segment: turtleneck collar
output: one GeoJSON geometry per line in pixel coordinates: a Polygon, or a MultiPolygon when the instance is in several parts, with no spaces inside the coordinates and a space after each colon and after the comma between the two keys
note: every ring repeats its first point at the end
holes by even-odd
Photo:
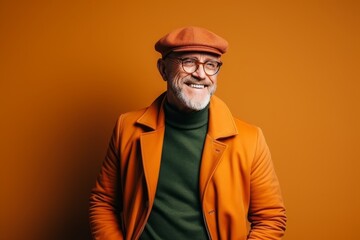
{"type": "Polygon", "coordinates": [[[209,109],[209,105],[208,105],[203,109],[199,111],[187,112],[182,112],[173,106],[169,104],[167,100],[165,100],[164,107],[165,116],[165,120],[166,124],[168,124],[174,127],[184,129],[194,129],[199,128],[207,124],[208,122],[209,109]]]}

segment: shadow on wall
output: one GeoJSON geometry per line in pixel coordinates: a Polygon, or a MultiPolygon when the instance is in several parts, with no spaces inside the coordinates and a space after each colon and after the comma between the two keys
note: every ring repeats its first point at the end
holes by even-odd
{"type": "Polygon", "coordinates": [[[38,112],[40,120],[43,124],[40,130],[41,141],[32,144],[38,149],[40,161],[39,167],[41,168],[36,175],[36,182],[40,184],[38,194],[32,196],[33,208],[30,213],[39,215],[34,221],[28,220],[32,227],[34,239],[75,240],[82,240],[91,239],[89,228],[88,209],[88,204],[90,192],[95,183],[97,175],[100,169],[115,122],[119,114],[132,108],[119,103],[126,103],[124,98],[115,103],[108,100],[119,98],[119,91],[110,84],[114,79],[106,80],[90,79],[82,77],[82,81],[87,83],[86,88],[81,82],[74,85],[75,79],[64,84],[54,92],[41,96],[47,98],[47,110],[44,114],[44,109],[38,112]]]}

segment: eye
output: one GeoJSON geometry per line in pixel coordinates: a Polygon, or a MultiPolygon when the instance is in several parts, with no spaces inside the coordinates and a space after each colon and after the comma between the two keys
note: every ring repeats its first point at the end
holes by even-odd
{"type": "Polygon", "coordinates": [[[210,61],[206,62],[206,67],[209,69],[216,69],[218,67],[218,63],[215,61],[210,61]]]}
{"type": "Polygon", "coordinates": [[[195,59],[185,58],[187,59],[182,59],[182,62],[184,66],[194,66],[196,64],[196,60],[195,59]]]}

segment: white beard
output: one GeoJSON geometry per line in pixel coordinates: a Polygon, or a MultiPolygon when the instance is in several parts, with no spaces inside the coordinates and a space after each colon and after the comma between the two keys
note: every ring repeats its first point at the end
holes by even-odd
{"type": "Polygon", "coordinates": [[[180,101],[188,108],[192,110],[199,111],[203,109],[209,104],[210,100],[212,94],[209,93],[205,98],[201,99],[195,99],[193,98],[191,99],[186,96],[183,91],[177,91],[176,94],[180,101]]]}
{"type": "Polygon", "coordinates": [[[197,97],[199,96],[194,96],[193,98],[189,98],[183,90],[182,88],[172,83],[169,90],[173,92],[174,94],[183,105],[185,107],[191,110],[198,111],[202,110],[203,109],[209,104],[210,100],[211,97],[216,90],[216,85],[212,85],[209,90],[207,95],[201,98],[197,97]]]}

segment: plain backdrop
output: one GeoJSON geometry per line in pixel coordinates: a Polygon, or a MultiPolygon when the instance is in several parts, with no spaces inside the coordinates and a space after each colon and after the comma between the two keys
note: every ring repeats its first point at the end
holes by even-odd
{"type": "Polygon", "coordinates": [[[356,0],[328,1],[311,0],[277,1],[258,0],[208,1],[155,1],[76,0],[70,1],[46,0],[0,0],[0,218],[0,239],[13,240],[23,239],[36,240],[90,240],[88,220],[88,197],[102,163],[114,124],[119,114],[148,106],[166,87],[156,69],[156,62],[159,57],[153,46],[158,39],[175,28],[191,25],[204,27],[226,38],[230,44],[229,51],[222,58],[224,64],[219,75],[217,95],[227,103],[235,116],[263,128],[281,184],[288,214],[288,228],[284,240],[317,240],[360,239],[360,183],[360,98],[359,94],[360,38],[360,2],[356,0]]]}

